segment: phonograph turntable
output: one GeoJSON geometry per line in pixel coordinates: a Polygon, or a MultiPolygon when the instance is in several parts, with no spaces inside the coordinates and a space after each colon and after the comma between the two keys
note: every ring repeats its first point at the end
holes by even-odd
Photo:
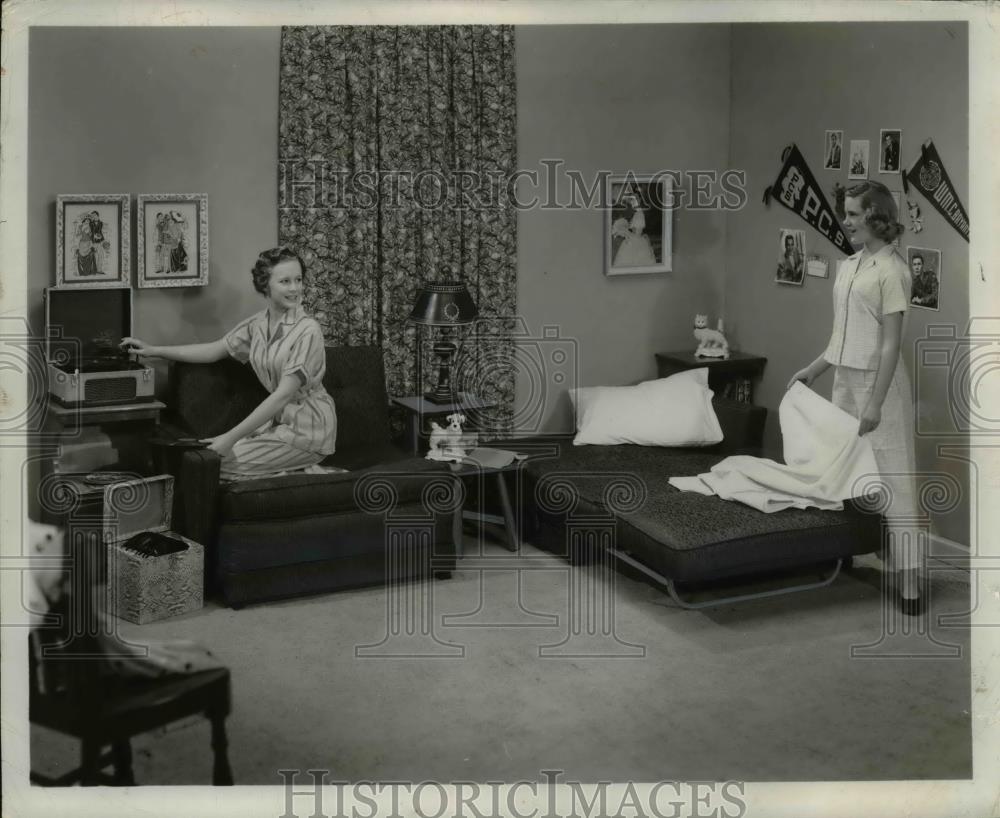
{"type": "Polygon", "coordinates": [[[46,350],[49,390],[52,397],[61,404],[69,407],[98,406],[154,400],[154,374],[152,369],[131,359],[119,346],[122,339],[132,333],[132,288],[91,290],[48,288],[45,292],[46,350]]]}

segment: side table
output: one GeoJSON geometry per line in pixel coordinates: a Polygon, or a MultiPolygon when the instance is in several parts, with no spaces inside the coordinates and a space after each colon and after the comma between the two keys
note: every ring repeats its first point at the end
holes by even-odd
{"type": "Polygon", "coordinates": [[[752,404],[753,379],[761,374],[767,361],[765,357],[731,350],[729,358],[696,357],[693,351],[655,353],[657,365],[658,377],[665,377],[682,371],[704,367],[708,367],[709,386],[718,396],[752,404]]]}
{"type": "MultiPolygon", "coordinates": [[[[44,444],[35,478],[44,484],[55,475],[86,473],[108,467],[144,475],[152,472],[151,454],[147,441],[166,405],[158,400],[109,406],[69,408],[49,399],[43,426],[44,444]]],[[[37,512],[41,521],[64,525],[61,513],[42,504],[37,512]]]]}
{"type": "MultiPolygon", "coordinates": [[[[428,425],[431,420],[439,419],[456,412],[466,412],[491,408],[495,406],[494,402],[485,401],[470,393],[458,393],[455,403],[439,404],[427,400],[422,396],[391,397],[390,401],[393,405],[401,407],[409,413],[410,423],[405,446],[415,455],[425,453],[428,447],[429,433],[428,425]]],[[[466,427],[468,431],[474,431],[471,425],[466,427]]]]}
{"type": "Polygon", "coordinates": [[[457,556],[463,557],[462,532],[463,520],[469,520],[480,524],[487,523],[504,527],[509,552],[517,552],[521,549],[517,522],[504,475],[508,473],[517,473],[522,461],[516,458],[511,464],[500,467],[488,467],[475,463],[451,463],[451,471],[467,483],[476,479],[478,508],[474,510],[464,508],[456,509],[453,526],[453,534],[457,556]],[[485,512],[485,498],[489,480],[495,477],[502,513],[498,515],[485,512]]]}
{"type": "Polygon", "coordinates": [[[54,471],[79,471],[84,470],[62,462],[74,437],[84,437],[88,430],[106,435],[112,452],[122,470],[130,470],[142,473],[148,472],[150,467],[149,451],[145,441],[150,431],[158,424],[161,411],[166,408],[164,403],[157,400],[105,406],[68,408],[50,399],[48,404],[46,416],[46,430],[58,439],[60,452],[56,457],[53,464],[54,471]]]}

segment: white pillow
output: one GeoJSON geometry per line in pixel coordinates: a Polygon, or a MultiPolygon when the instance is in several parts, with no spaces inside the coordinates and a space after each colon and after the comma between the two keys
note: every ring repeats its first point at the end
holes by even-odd
{"type": "Polygon", "coordinates": [[[708,387],[708,368],[699,368],[678,373],[665,378],[644,382],[636,386],[579,388],[570,390],[577,417],[577,431],[573,445],[613,445],[627,443],[649,446],[696,446],[716,444],[724,438],[711,402],[713,394],[708,387]]]}

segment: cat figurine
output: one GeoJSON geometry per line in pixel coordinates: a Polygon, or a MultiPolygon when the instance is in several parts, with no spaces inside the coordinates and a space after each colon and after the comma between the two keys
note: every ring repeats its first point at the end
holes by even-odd
{"type": "Polygon", "coordinates": [[[707,325],[707,315],[696,314],[694,326],[694,336],[699,341],[699,345],[695,352],[696,357],[705,357],[728,358],[729,354],[728,343],[722,331],[723,323],[721,317],[718,322],[718,329],[710,329],[707,325]]]}

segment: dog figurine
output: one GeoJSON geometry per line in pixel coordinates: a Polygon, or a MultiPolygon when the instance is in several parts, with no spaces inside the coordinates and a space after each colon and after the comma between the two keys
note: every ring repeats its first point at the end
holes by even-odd
{"type": "Polygon", "coordinates": [[[448,426],[444,428],[435,422],[431,421],[430,447],[425,459],[438,460],[452,460],[465,458],[466,453],[464,445],[467,439],[461,425],[466,421],[466,417],[460,413],[455,413],[447,416],[448,426]]]}

